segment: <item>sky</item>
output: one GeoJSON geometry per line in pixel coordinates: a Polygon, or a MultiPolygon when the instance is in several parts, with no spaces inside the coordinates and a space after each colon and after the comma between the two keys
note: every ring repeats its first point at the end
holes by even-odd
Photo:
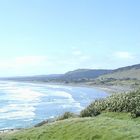
{"type": "Polygon", "coordinates": [[[121,67],[140,63],[140,7],[139,9],[140,1],[138,0],[0,0],[0,77],[15,76],[40,75],[58,73],[65,73],[65,72],[81,68],[102,69],[113,69],[121,67]]]}

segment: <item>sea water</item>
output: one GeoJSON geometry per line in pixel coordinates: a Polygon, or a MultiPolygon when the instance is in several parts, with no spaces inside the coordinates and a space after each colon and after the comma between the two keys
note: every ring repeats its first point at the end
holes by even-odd
{"type": "Polygon", "coordinates": [[[22,128],[29,127],[30,127],[44,120],[56,117],[62,114],[67,111],[78,113],[87,106],[95,99],[104,98],[108,96],[108,94],[101,90],[99,90],[92,88],[81,87],[77,87],[58,85],[43,84],[37,83],[28,83],[18,82],[0,81],[0,129],[22,128]]]}

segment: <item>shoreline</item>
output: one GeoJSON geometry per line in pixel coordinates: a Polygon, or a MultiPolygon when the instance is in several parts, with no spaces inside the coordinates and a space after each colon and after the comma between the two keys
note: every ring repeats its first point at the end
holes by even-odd
{"type": "Polygon", "coordinates": [[[127,85],[121,84],[123,85],[110,84],[106,85],[108,84],[96,84],[89,82],[74,83],[70,82],[72,83],[58,82],[54,82],[38,81],[29,81],[31,80],[27,81],[13,80],[0,80],[1,81],[14,82],[29,83],[38,84],[53,85],[69,86],[72,87],[81,87],[92,88],[96,89],[101,90],[110,94],[119,93],[129,92],[132,91],[136,90],[140,88],[140,85],[139,85],[136,87],[135,87],[130,84],[131,85],[127,85]]]}
{"type": "MultiPolygon", "coordinates": [[[[79,87],[92,88],[96,89],[101,90],[109,94],[120,93],[128,92],[133,91],[136,89],[129,86],[126,86],[122,85],[124,86],[116,85],[95,85],[97,84],[90,85],[86,83],[83,84],[81,83],[76,84],[78,83],[74,84],[76,83],[68,83],[70,84],[62,83],[51,83],[43,82],[39,82],[41,84],[42,83],[42,84],[55,85],[65,86],[74,87],[79,87]]],[[[38,83],[38,82],[34,82],[34,83],[38,83]]]]}
{"type": "Polygon", "coordinates": [[[24,130],[24,128],[14,128],[12,129],[0,129],[0,135],[7,134],[11,134],[17,132],[21,130],[24,130]]]}
{"type": "Polygon", "coordinates": [[[59,83],[55,82],[50,82],[34,81],[22,81],[8,80],[10,83],[10,81],[12,82],[16,82],[31,83],[38,84],[53,85],[67,86],[74,87],[79,87],[92,88],[96,89],[101,90],[109,94],[120,93],[128,92],[136,90],[137,88],[132,87],[127,85],[104,85],[106,84],[102,85],[100,84],[84,83],[63,83],[57,82],[59,83]]]}

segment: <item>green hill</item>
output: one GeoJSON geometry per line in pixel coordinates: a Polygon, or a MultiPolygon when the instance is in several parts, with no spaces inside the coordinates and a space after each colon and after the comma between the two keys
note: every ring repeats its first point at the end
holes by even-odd
{"type": "Polygon", "coordinates": [[[140,64],[136,64],[138,65],[129,66],[113,70],[111,73],[105,74],[98,77],[92,81],[91,82],[90,84],[93,85],[102,85],[113,86],[115,86],[113,85],[118,86],[118,85],[122,87],[125,86],[126,86],[132,89],[138,89],[140,86],[140,64]]]}
{"type": "Polygon", "coordinates": [[[99,77],[101,80],[101,78],[104,79],[110,78],[119,79],[135,79],[140,80],[140,64],[136,65],[120,68],[112,71],[111,73],[107,74],[104,75],[99,77]]]}
{"type": "Polygon", "coordinates": [[[140,132],[139,134],[140,126],[140,118],[132,119],[131,118],[129,114],[123,113],[104,113],[96,117],[88,118],[81,118],[69,119],[52,123],[53,124],[46,124],[40,127],[23,130],[15,133],[9,134],[5,134],[1,135],[2,140],[139,140],[140,138],[140,132]]]}

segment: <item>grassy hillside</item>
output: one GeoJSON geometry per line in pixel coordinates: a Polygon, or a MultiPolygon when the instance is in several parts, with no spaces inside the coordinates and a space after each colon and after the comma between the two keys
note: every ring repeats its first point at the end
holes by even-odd
{"type": "Polygon", "coordinates": [[[118,80],[119,79],[124,80],[122,79],[126,80],[130,80],[128,79],[135,80],[140,80],[140,64],[138,64],[136,65],[124,67],[117,69],[113,70],[112,72],[98,77],[98,79],[102,79],[100,80],[107,79],[113,79],[111,80],[115,79],[118,80]]]}
{"type": "Polygon", "coordinates": [[[110,73],[100,76],[91,82],[91,84],[96,85],[103,85],[114,86],[112,85],[119,86],[127,86],[133,89],[136,89],[140,87],[140,65],[138,64],[139,65],[135,65],[121,68],[114,70],[110,73]]]}
{"type": "Polygon", "coordinates": [[[128,69],[130,70],[126,70],[114,71],[113,73],[104,75],[104,76],[99,77],[101,78],[105,78],[105,79],[109,78],[120,79],[126,79],[130,78],[131,79],[135,79],[140,80],[140,69],[128,69]]]}
{"type": "Polygon", "coordinates": [[[122,113],[104,113],[96,117],[88,118],[81,118],[69,119],[52,123],[53,124],[46,124],[40,127],[20,131],[13,134],[10,134],[5,136],[3,135],[1,136],[2,140],[110,140],[139,140],[140,138],[140,132],[139,134],[140,126],[140,118],[132,119],[131,120],[130,114],[122,113]]]}

